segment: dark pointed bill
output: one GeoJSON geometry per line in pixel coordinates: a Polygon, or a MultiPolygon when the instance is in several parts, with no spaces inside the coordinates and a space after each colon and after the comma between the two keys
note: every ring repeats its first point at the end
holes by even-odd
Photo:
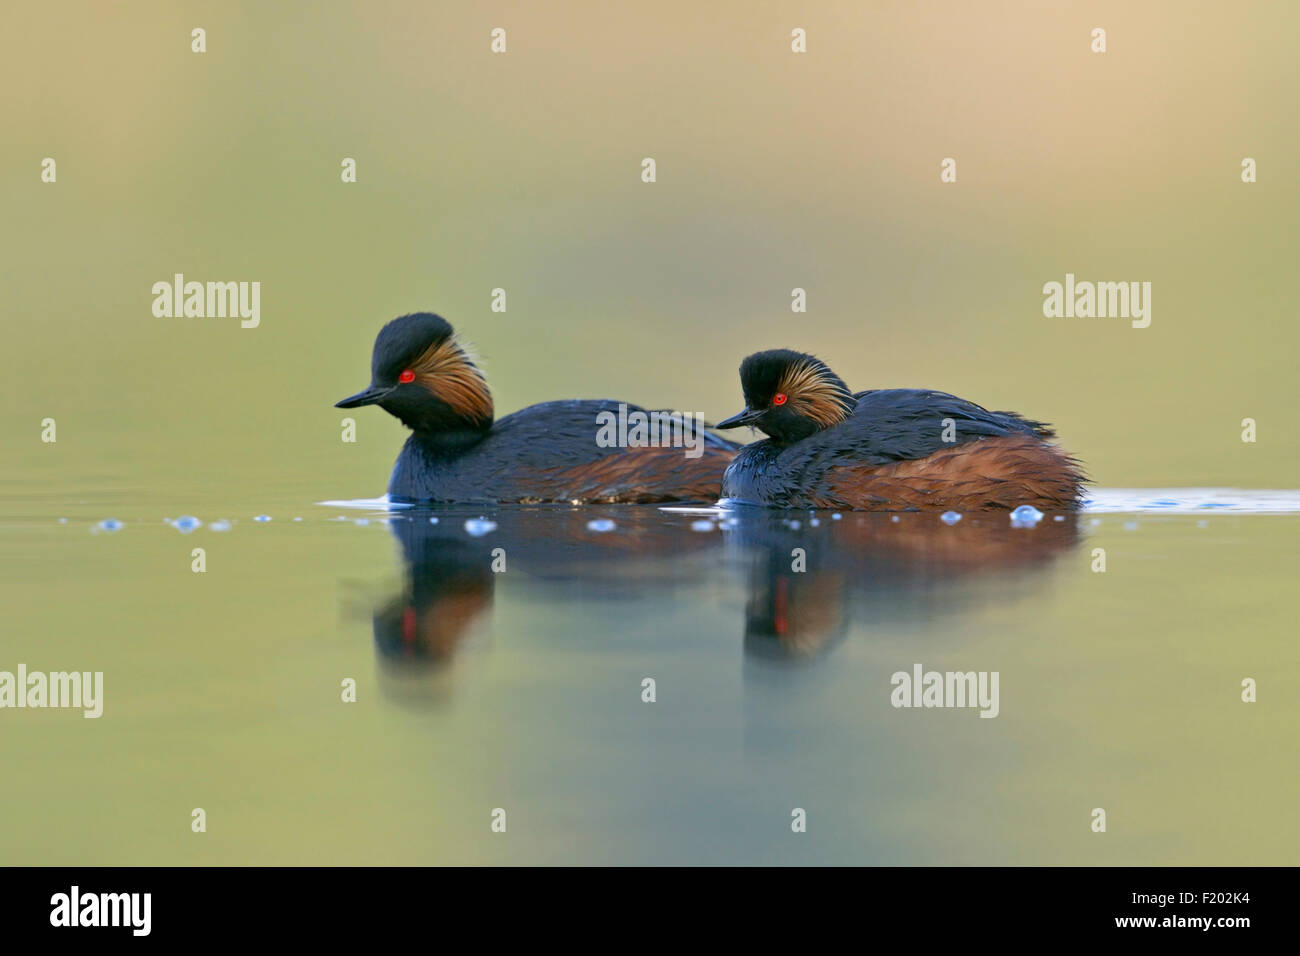
{"type": "Polygon", "coordinates": [[[753,424],[761,417],[762,413],[746,408],[743,411],[723,421],[716,424],[713,428],[720,429],[728,429],[753,424]]]}
{"type": "Polygon", "coordinates": [[[379,402],[390,392],[392,388],[377,387],[373,385],[358,393],[334,404],[336,408],[351,408],[374,404],[379,402]]]}

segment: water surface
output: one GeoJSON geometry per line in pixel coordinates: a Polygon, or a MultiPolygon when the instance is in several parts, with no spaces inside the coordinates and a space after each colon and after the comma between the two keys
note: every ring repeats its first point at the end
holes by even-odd
{"type": "Polygon", "coordinates": [[[1006,514],[940,516],[634,507],[387,510],[381,501],[263,501],[255,508],[165,512],[137,499],[10,503],[0,539],[7,625],[0,668],[103,670],[106,700],[98,721],[68,710],[3,711],[7,816],[24,821],[0,838],[5,863],[61,863],[1295,863],[1300,843],[1293,826],[1297,659],[1286,604],[1297,532],[1294,495],[1259,496],[1177,489],[1094,494],[1093,512],[1013,525],[1006,514]],[[924,670],[999,672],[999,715],[981,719],[975,709],[893,708],[891,674],[924,670]],[[1258,703],[1241,703],[1244,677],[1258,680],[1258,703]],[[1107,833],[1089,830],[1094,807],[1108,811],[1107,833]],[[207,833],[190,832],[192,808],[207,811],[207,833]],[[807,812],[807,833],[791,832],[794,809],[807,812]],[[506,833],[491,832],[494,809],[506,810],[506,833]],[[192,572],[193,548],[204,548],[207,571],[192,572]],[[356,680],[356,703],[340,700],[346,678],[356,680]]]}

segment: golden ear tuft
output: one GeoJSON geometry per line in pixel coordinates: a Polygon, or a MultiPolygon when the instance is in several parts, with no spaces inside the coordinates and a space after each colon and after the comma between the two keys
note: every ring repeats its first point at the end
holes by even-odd
{"type": "Polygon", "coordinates": [[[818,362],[804,361],[793,365],[782,375],[776,390],[789,396],[788,407],[798,414],[813,420],[823,429],[845,421],[852,409],[851,398],[840,384],[829,376],[829,370],[818,362]]]}
{"type": "Polygon", "coordinates": [[[419,383],[464,418],[480,422],[490,422],[495,414],[490,391],[482,373],[471,360],[463,347],[454,338],[447,338],[429,347],[412,365],[419,383]]]}

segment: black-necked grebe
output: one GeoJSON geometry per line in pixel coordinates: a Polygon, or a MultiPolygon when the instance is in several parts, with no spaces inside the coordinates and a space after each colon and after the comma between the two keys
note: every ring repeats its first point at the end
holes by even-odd
{"type": "Polygon", "coordinates": [[[922,389],[884,389],[853,393],[819,358],[788,350],[770,350],[748,356],[739,368],[746,409],[715,427],[755,426],[770,437],[744,447],[724,473],[723,498],[788,508],[834,508],[885,511],[939,510],[967,511],[1013,509],[1025,504],[1044,510],[1070,510],[1078,508],[1084,477],[1077,461],[1046,439],[1055,437],[1052,428],[1014,413],[990,411],[950,394],[922,389]]]}
{"type": "Polygon", "coordinates": [[[674,443],[612,445],[598,440],[601,420],[616,415],[653,415],[635,405],[607,400],[567,400],[532,405],[494,422],[493,401],[484,376],[456,340],[451,325],[436,314],[418,313],[396,318],[381,329],[373,346],[371,386],[335,405],[346,409],[375,403],[413,429],[392,471],[388,492],[392,500],[404,502],[623,503],[717,500],[723,471],[740,447],[708,432],[689,416],[676,417],[674,443]]]}

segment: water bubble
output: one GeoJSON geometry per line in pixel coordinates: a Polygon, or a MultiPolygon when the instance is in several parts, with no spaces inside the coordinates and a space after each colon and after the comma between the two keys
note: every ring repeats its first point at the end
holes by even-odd
{"type": "Polygon", "coordinates": [[[499,527],[496,523],[481,516],[479,518],[466,520],[464,524],[464,530],[473,537],[480,537],[485,535],[499,527]]]}
{"type": "Polygon", "coordinates": [[[176,519],[172,526],[182,533],[188,534],[201,527],[202,527],[202,522],[194,516],[186,515],[176,519]]]}
{"type": "Polygon", "coordinates": [[[113,518],[108,518],[100,521],[96,527],[101,530],[109,532],[115,532],[121,529],[124,525],[120,520],[113,518]]]}
{"type": "Polygon", "coordinates": [[[594,519],[586,523],[586,528],[592,532],[601,533],[612,531],[616,526],[614,521],[610,519],[594,519]]]}
{"type": "Polygon", "coordinates": [[[947,511],[940,516],[940,520],[949,526],[953,525],[962,520],[962,516],[960,513],[953,511],[947,511]]]}
{"type": "Polygon", "coordinates": [[[292,520],[295,522],[302,522],[304,518],[300,517],[294,517],[292,520]]]}
{"type": "Polygon", "coordinates": [[[257,522],[263,523],[272,521],[271,517],[267,515],[259,515],[255,516],[253,520],[257,522]]]}
{"type": "Polygon", "coordinates": [[[809,523],[811,527],[818,527],[821,523],[819,519],[815,518],[810,518],[809,523]]]}
{"type": "Polygon", "coordinates": [[[429,519],[429,523],[435,525],[439,523],[439,519],[435,516],[431,516],[429,519]]]}
{"type": "Polygon", "coordinates": [[[787,526],[793,530],[798,530],[801,526],[801,522],[797,520],[791,519],[786,519],[783,523],[787,526]]]}
{"type": "Polygon", "coordinates": [[[1063,522],[1066,520],[1064,515],[1057,515],[1052,519],[1056,522],[1063,522]]]}
{"type": "Polygon", "coordinates": [[[354,524],[358,526],[367,526],[370,524],[370,520],[367,518],[358,518],[354,520],[354,524]]]}
{"type": "Polygon", "coordinates": [[[68,518],[61,518],[57,520],[59,524],[65,524],[65,526],[68,522],[68,518]]]}
{"type": "Polygon", "coordinates": [[[723,530],[731,530],[739,525],[739,520],[735,518],[723,518],[718,523],[718,527],[723,530]]]}
{"type": "Polygon", "coordinates": [[[1034,527],[1044,516],[1043,512],[1030,505],[1022,505],[1013,510],[1010,515],[1010,520],[1013,527],[1034,527]]]}
{"type": "Polygon", "coordinates": [[[698,532],[710,532],[715,530],[715,524],[709,520],[696,520],[690,526],[691,530],[698,532]]]}
{"type": "Polygon", "coordinates": [[[896,523],[900,522],[900,517],[896,515],[892,516],[891,517],[891,522],[896,523]]]}
{"type": "Polygon", "coordinates": [[[230,530],[231,526],[230,522],[224,519],[218,519],[218,520],[211,522],[208,527],[212,532],[224,532],[230,530]]]}
{"type": "Polygon", "coordinates": [[[842,516],[840,513],[832,513],[831,518],[836,521],[841,520],[842,516]]]}

